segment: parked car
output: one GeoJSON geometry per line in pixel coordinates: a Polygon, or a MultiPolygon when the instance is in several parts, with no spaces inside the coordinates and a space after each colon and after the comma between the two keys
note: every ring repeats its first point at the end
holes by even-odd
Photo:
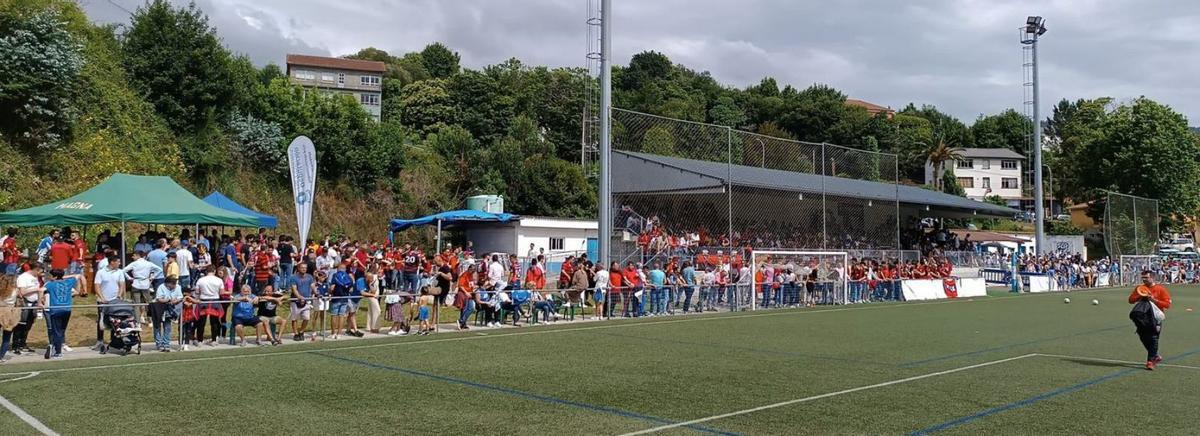
{"type": "Polygon", "coordinates": [[[1070,215],[1068,214],[1058,214],[1053,217],[1053,220],[1060,221],[1070,221],[1071,219],[1070,215]]]}
{"type": "Polygon", "coordinates": [[[1167,242],[1159,245],[1159,250],[1161,251],[1169,249],[1181,252],[1195,252],[1196,250],[1194,241],[1189,238],[1174,238],[1167,242]]]}

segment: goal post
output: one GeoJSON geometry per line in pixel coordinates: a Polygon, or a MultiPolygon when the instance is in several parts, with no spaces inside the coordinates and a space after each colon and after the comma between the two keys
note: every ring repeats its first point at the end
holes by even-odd
{"type": "Polygon", "coordinates": [[[779,250],[753,250],[751,254],[751,269],[753,288],[751,292],[751,310],[756,310],[760,307],[781,307],[822,304],[847,304],[847,296],[848,253],[843,251],[801,251],[779,250]],[[789,273],[797,275],[794,283],[782,283],[776,288],[778,274],[789,273]],[[810,278],[815,279],[813,288],[810,293],[806,286],[810,278]],[[772,280],[768,283],[768,272],[772,280]]]}
{"type": "Polygon", "coordinates": [[[1118,259],[1119,263],[1118,276],[1116,282],[1120,286],[1135,285],[1140,281],[1140,273],[1147,270],[1156,271],[1159,262],[1156,255],[1121,255],[1118,259]]]}

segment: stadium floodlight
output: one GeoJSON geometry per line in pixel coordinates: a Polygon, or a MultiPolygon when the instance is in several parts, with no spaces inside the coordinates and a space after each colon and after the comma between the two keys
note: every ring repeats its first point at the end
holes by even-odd
{"type": "Polygon", "coordinates": [[[1037,43],[1040,36],[1046,33],[1045,20],[1040,16],[1029,16],[1021,30],[1021,43],[1029,46],[1031,57],[1029,65],[1031,69],[1030,85],[1032,89],[1032,110],[1034,170],[1035,252],[1040,254],[1046,251],[1044,228],[1045,209],[1042,156],[1042,132],[1039,107],[1039,92],[1037,54],[1037,43]]]}

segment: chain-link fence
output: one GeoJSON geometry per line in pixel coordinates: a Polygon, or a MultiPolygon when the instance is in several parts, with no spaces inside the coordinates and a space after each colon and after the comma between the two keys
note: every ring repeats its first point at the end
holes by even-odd
{"type": "Polygon", "coordinates": [[[1107,251],[1112,258],[1129,255],[1150,255],[1155,253],[1160,234],[1159,227],[1158,200],[1151,199],[1113,192],[1107,192],[1104,213],[1104,238],[1107,251]]]}
{"type": "Polygon", "coordinates": [[[745,248],[805,250],[865,250],[900,253],[900,219],[897,155],[860,150],[836,145],[798,141],[736,130],[729,127],[669,118],[613,108],[612,115],[614,239],[611,256],[615,262],[664,253],[689,252],[699,247],[724,247],[728,253],[745,253],[745,248]]]}

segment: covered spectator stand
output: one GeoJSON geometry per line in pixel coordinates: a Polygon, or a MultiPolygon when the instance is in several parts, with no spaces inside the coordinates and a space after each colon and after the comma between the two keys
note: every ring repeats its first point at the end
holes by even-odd
{"type": "Polygon", "coordinates": [[[437,251],[440,252],[442,248],[442,230],[480,224],[505,223],[520,220],[520,216],[504,213],[492,213],[471,209],[448,211],[412,219],[394,219],[390,221],[389,231],[393,233],[418,226],[437,225],[437,251]]]}

